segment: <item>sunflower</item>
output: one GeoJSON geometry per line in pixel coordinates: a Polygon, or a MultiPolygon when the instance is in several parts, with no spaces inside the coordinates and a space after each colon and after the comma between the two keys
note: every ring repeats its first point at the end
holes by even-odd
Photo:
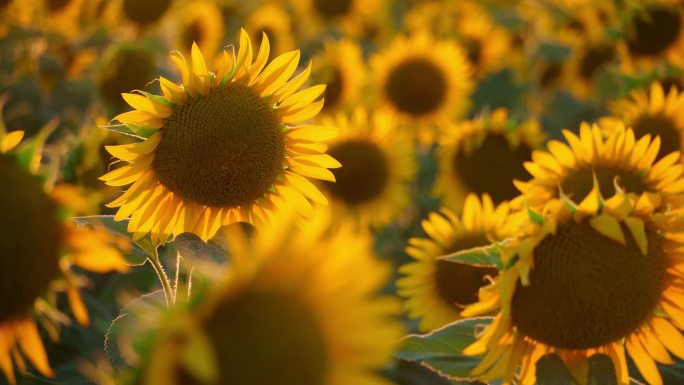
{"type": "Polygon", "coordinates": [[[246,23],[245,28],[249,35],[258,37],[256,38],[260,40],[264,33],[268,36],[271,36],[270,40],[271,52],[276,55],[280,55],[293,49],[295,45],[292,33],[292,22],[289,14],[282,7],[272,3],[265,3],[248,16],[246,23]]]}
{"type": "Polygon", "coordinates": [[[326,101],[323,107],[322,114],[329,115],[334,115],[342,111],[347,110],[354,104],[358,104],[365,81],[365,75],[367,71],[360,45],[346,38],[341,40],[325,42],[324,50],[314,58],[317,64],[317,69],[312,74],[313,79],[327,85],[325,96],[326,101]]]}
{"type": "Polygon", "coordinates": [[[565,195],[579,202],[589,198],[594,183],[598,183],[601,192],[611,195],[623,189],[641,205],[666,208],[673,205],[678,206],[681,200],[678,196],[684,191],[683,166],[678,164],[680,156],[678,152],[671,153],[656,162],[661,142],[660,138],[647,135],[637,140],[633,130],[622,125],[616,125],[613,131],[604,139],[600,125],[583,123],[580,127],[579,136],[567,130],[562,131],[568,144],[555,140],[548,141],[548,151],[535,151],[532,155],[532,162],[526,162],[525,167],[534,178],[526,182],[515,181],[516,187],[524,194],[520,198],[532,207],[540,208],[550,199],[565,195]]]}
{"type": "Polygon", "coordinates": [[[637,139],[646,135],[659,136],[661,140],[661,146],[656,159],[660,159],[674,151],[681,151],[684,140],[684,92],[680,92],[676,87],[670,88],[668,94],[659,82],[651,83],[650,92],[641,88],[632,92],[628,98],[612,103],[610,107],[613,117],[601,120],[610,132],[614,126],[619,126],[621,122],[632,128],[637,139]]]}
{"type": "Polygon", "coordinates": [[[604,40],[592,42],[582,41],[575,42],[571,47],[572,52],[562,70],[561,85],[567,90],[577,97],[584,100],[591,98],[596,98],[602,96],[597,94],[597,80],[613,66],[617,65],[617,49],[615,43],[609,40],[605,39],[604,40]]]}
{"type": "Polygon", "coordinates": [[[173,19],[176,24],[174,29],[176,32],[176,46],[181,47],[182,52],[189,53],[193,43],[196,43],[205,55],[209,58],[213,58],[221,43],[224,35],[223,19],[220,8],[213,1],[203,0],[184,4],[175,10],[176,17],[173,19]]]}
{"type": "Polygon", "coordinates": [[[67,216],[83,207],[84,200],[72,186],[58,185],[47,190],[42,180],[32,172],[41,160],[36,156],[31,162],[28,170],[17,162],[12,152],[22,139],[23,131],[6,132],[0,115],[0,174],[7,187],[0,191],[0,208],[4,214],[0,218],[0,226],[3,230],[0,239],[0,271],[5,274],[0,281],[0,290],[3,300],[0,310],[0,369],[11,385],[16,383],[15,365],[22,372],[26,372],[26,361],[30,362],[37,371],[46,376],[53,375],[36,323],[41,324],[53,340],[59,339],[59,324],[64,322],[65,316],[57,310],[55,290],[65,290],[75,318],[82,324],[88,324],[88,314],[77,289],[84,281],[71,268],[76,267],[96,272],[125,271],[129,268],[115,246],[122,243],[100,228],[89,230],[77,227],[67,216]]]}
{"type": "Polygon", "coordinates": [[[376,295],[389,276],[388,266],[372,257],[372,237],[359,234],[346,227],[331,233],[323,220],[317,219],[300,227],[287,220],[267,231],[258,232],[251,246],[234,232],[231,242],[231,270],[227,280],[214,291],[206,294],[207,300],[197,309],[184,315],[174,313],[167,324],[163,322],[158,344],[150,353],[145,378],[147,384],[249,384],[314,385],[353,384],[384,385],[389,383],[378,373],[390,359],[401,337],[401,326],[397,319],[400,308],[396,299],[376,295]],[[197,360],[194,352],[209,352],[204,360],[197,360]],[[352,271],[364,271],[362,275],[347,274],[352,271]]]}
{"type": "Polygon", "coordinates": [[[383,52],[376,54],[371,60],[372,70],[379,95],[380,108],[385,109],[398,116],[402,122],[416,126],[417,136],[426,140],[431,139],[432,129],[437,125],[443,125],[463,115],[470,107],[470,96],[473,90],[472,72],[466,55],[460,46],[449,40],[435,41],[428,33],[420,33],[409,37],[399,37],[383,52]]]}
{"type": "Polygon", "coordinates": [[[398,294],[405,298],[405,307],[411,318],[420,319],[419,329],[422,333],[434,330],[459,319],[459,313],[464,306],[477,302],[479,289],[487,283],[486,279],[497,275],[499,270],[494,266],[457,263],[439,260],[438,257],[459,251],[487,245],[493,240],[500,241],[507,237],[510,231],[506,227],[510,208],[506,202],[495,207],[490,197],[485,193],[481,200],[473,193],[466,198],[462,216],[458,216],[448,209],[442,208],[439,213],[431,213],[428,218],[421,223],[429,238],[411,238],[406,251],[416,261],[401,266],[399,270],[403,277],[397,281],[398,294]]]}
{"type": "Polygon", "coordinates": [[[129,43],[124,43],[119,45],[115,45],[108,49],[103,56],[102,63],[97,70],[96,81],[100,95],[106,104],[119,111],[125,108],[125,100],[121,97],[122,93],[135,89],[143,91],[154,78],[157,66],[154,54],[143,44],[129,43]]]}
{"type": "Polygon", "coordinates": [[[680,4],[675,1],[658,1],[650,0],[639,5],[639,9],[634,9],[625,17],[628,21],[623,28],[625,37],[620,46],[621,57],[624,63],[624,69],[628,71],[639,69],[649,69],[659,65],[666,60],[672,64],[680,66],[684,65],[684,13],[680,4]]]}
{"type": "Polygon", "coordinates": [[[0,2],[0,37],[5,37],[9,31],[9,27],[14,25],[19,26],[24,28],[30,26],[34,18],[35,0],[5,0],[0,2]]]}
{"type": "Polygon", "coordinates": [[[149,30],[159,25],[165,20],[167,15],[173,14],[173,8],[181,3],[179,0],[147,0],[143,2],[135,0],[111,0],[102,2],[101,8],[97,13],[101,15],[103,22],[108,26],[110,30],[115,31],[117,35],[132,39],[142,31],[149,30]]]}
{"type": "Polygon", "coordinates": [[[510,384],[518,372],[519,384],[535,384],[535,362],[546,353],[556,353],[561,357],[578,383],[586,383],[589,356],[605,353],[613,362],[619,384],[630,384],[625,349],[648,384],[659,385],[662,381],[655,363],[673,364],[670,353],[684,359],[684,339],[680,330],[684,325],[683,273],[679,254],[684,238],[680,229],[672,227],[668,215],[655,215],[648,207],[636,205],[622,192],[604,201],[595,183],[590,199],[578,205],[567,199],[552,199],[540,214],[531,215],[523,233],[499,248],[502,264],[507,266],[491,284],[480,291],[480,300],[460,313],[465,317],[496,312],[494,320],[463,353],[475,356],[484,355],[471,374],[484,380],[503,377],[504,384],[510,384]]]}
{"type": "Polygon", "coordinates": [[[332,27],[341,30],[345,35],[352,36],[357,36],[364,32],[364,27],[367,22],[375,17],[383,7],[385,0],[289,0],[294,7],[300,20],[299,25],[302,29],[302,33],[307,36],[312,36],[320,33],[322,29],[332,27]]]}
{"type": "Polygon", "coordinates": [[[443,198],[444,205],[459,212],[468,193],[473,192],[479,195],[489,194],[496,205],[519,196],[512,180],[524,178],[528,175],[523,164],[531,159],[532,152],[543,143],[544,137],[537,122],[533,120],[518,123],[510,118],[506,109],[501,108],[489,113],[484,114],[474,119],[454,125],[444,132],[439,142],[439,171],[433,190],[434,194],[443,198]]]}
{"type": "Polygon", "coordinates": [[[76,36],[80,31],[79,21],[84,4],[84,0],[41,0],[40,14],[42,17],[42,25],[49,31],[53,31],[68,36],[76,36]]]}
{"type": "Polygon", "coordinates": [[[350,117],[344,113],[322,121],[324,124],[340,128],[341,136],[328,143],[328,153],[342,164],[342,167],[333,171],[336,182],[324,182],[323,188],[332,201],[331,205],[337,218],[348,218],[363,227],[370,225],[381,226],[389,223],[397,217],[408,204],[410,200],[407,183],[413,179],[417,168],[414,157],[412,140],[404,134],[395,132],[394,119],[380,111],[371,116],[363,109],[357,109],[350,117]]]}
{"type": "Polygon", "coordinates": [[[476,77],[481,78],[506,66],[509,62],[503,58],[509,53],[511,45],[511,39],[507,31],[502,27],[496,24],[485,8],[478,3],[463,3],[456,15],[458,22],[450,24],[457,25],[456,32],[462,45],[466,51],[468,59],[475,73],[476,77]]]}
{"type": "Polygon", "coordinates": [[[311,64],[302,72],[290,80],[298,65],[300,53],[296,51],[281,55],[266,66],[269,52],[269,38],[263,37],[261,47],[254,60],[251,42],[246,32],[241,30],[239,51],[236,57],[224,51],[216,72],[210,72],[198,47],[193,45],[191,63],[187,63],[181,53],[175,52],[170,55],[182,75],[183,81],[180,86],[160,76],[163,97],[144,93],[122,95],[135,110],[118,115],[115,119],[145,140],[134,144],[108,147],[109,153],[125,162],[123,166],[101,177],[108,185],[121,186],[132,184],[126,192],[108,205],[119,209],[114,219],[119,220],[131,216],[128,229],[137,238],[149,232],[153,240],[163,242],[172,234],[192,232],[204,239],[210,239],[221,226],[240,221],[258,223],[268,219],[279,207],[292,204],[305,216],[314,212],[310,201],[327,205],[327,200],[306,177],[334,181],[334,175],[327,169],[339,167],[339,163],[325,153],[326,146],[319,142],[336,136],[336,128],[296,124],[314,117],[322,107],[324,100],[316,101],[326,88],[322,84],[298,91],[310,75],[311,64]]]}

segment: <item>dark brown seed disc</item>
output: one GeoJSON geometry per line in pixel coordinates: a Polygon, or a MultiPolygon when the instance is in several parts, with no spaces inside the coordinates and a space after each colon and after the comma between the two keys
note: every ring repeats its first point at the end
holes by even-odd
{"type": "Polygon", "coordinates": [[[660,54],[671,46],[678,38],[681,32],[682,25],[681,14],[676,9],[655,8],[649,10],[634,21],[634,34],[628,38],[628,47],[633,54],[640,56],[652,56],[660,54]]]}
{"type": "Polygon", "coordinates": [[[51,13],[53,12],[57,12],[65,8],[72,0],[46,0],[45,4],[46,4],[47,11],[51,13]]]}
{"type": "Polygon", "coordinates": [[[51,280],[57,277],[59,270],[58,263],[62,233],[62,225],[57,221],[57,206],[44,192],[41,182],[35,177],[8,160],[0,156],[0,175],[6,186],[0,190],[0,265],[0,274],[4,274],[0,279],[0,296],[2,300],[0,307],[0,323],[26,314],[31,308],[36,299],[45,294],[51,280]]]}
{"type": "Polygon", "coordinates": [[[410,115],[419,116],[431,113],[439,109],[445,100],[447,90],[446,77],[442,70],[429,60],[417,58],[407,60],[393,68],[389,74],[384,91],[388,99],[398,110],[410,115]]]}
{"type": "MultiPolygon", "coordinates": [[[[477,302],[478,298],[478,292],[481,287],[487,284],[485,277],[488,276],[494,277],[498,274],[498,270],[494,267],[481,266],[462,263],[451,262],[439,260],[436,265],[435,276],[436,289],[441,299],[449,304],[460,307],[477,302]]],[[[468,249],[487,245],[491,242],[482,234],[472,234],[464,237],[456,241],[447,254],[468,249]]]]}
{"type": "MultiPolygon", "coordinates": [[[[214,346],[220,372],[219,384],[244,385],[320,385],[326,383],[329,364],[327,360],[328,354],[325,338],[319,321],[309,308],[295,294],[258,292],[245,292],[220,304],[206,322],[206,330],[214,346]]],[[[195,382],[183,382],[187,385],[195,382]]]]}
{"type": "Polygon", "coordinates": [[[595,348],[618,340],[633,333],[650,317],[660,300],[664,287],[666,260],[663,250],[663,237],[647,228],[648,249],[647,256],[643,255],[626,227],[621,226],[627,242],[623,245],[600,234],[587,223],[571,222],[559,227],[556,235],[548,235],[534,250],[534,266],[530,274],[530,286],[517,285],[512,301],[512,318],[514,326],[523,334],[550,346],[573,350],[595,348]]]}
{"type": "Polygon", "coordinates": [[[593,187],[593,179],[595,175],[602,195],[609,197],[615,194],[615,179],[618,178],[618,185],[628,192],[640,194],[648,190],[641,176],[636,173],[613,167],[601,166],[597,166],[592,168],[587,167],[575,171],[564,180],[561,185],[564,194],[571,198],[576,202],[581,202],[591,191],[593,187]]]}
{"type": "Polygon", "coordinates": [[[659,136],[661,140],[661,144],[657,160],[675,151],[681,151],[681,135],[674,122],[671,118],[661,114],[644,114],[632,125],[637,138],[651,133],[652,138],[659,136]]]}
{"type": "Polygon", "coordinates": [[[389,169],[383,150],[374,143],[365,140],[355,139],[341,142],[329,148],[329,154],[342,164],[341,168],[331,170],[336,178],[336,183],[326,183],[327,187],[333,196],[351,205],[360,204],[378,198],[383,192],[389,179],[389,169]]]}
{"type": "Polygon", "coordinates": [[[204,31],[200,22],[196,20],[192,22],[186,26],[182,33],[182,47],[185,49],[191,49],[193,43],[195,43],[199,46],[202,46],[204,41],[205,36],[204,31]]]}
{"type": "Polygon", "coordinates": [[[1,10],[7,6],[13,1],[11,0],[0,0],[0,10],[1,10]]]}
{"type": "Polygon", "coordinates": [[[146,85],[155,77],[155,66],[152,56],[144,50],[140,49],[122,49],[114,55],[110,62],[106,66],[100,84],[100,92],[105,101],[113,106],[123,107],[125,103],[121,95],[121,93],[145,89],[146,85]]]}
{"type": "Polygon", "coordinates": [[[513,179],[525,180],[530,178],[522,163],[531,159],[531,150],[524,143],[513,149],[504,137],[499,135],[489,135],[483,142],[480,147],[467,154],[463,151],[458,151],[453,160],[456,173],[455,177],[464,183],[469,190],[479,195],[486,193],[490,195],[493,200],[497,204],[516,197],[519,193],[513,184],[513,179]]]}
{"type": "Polygon", "coordinates": [[[350,13],[354,0],[314,0],[314,6],[317,12],[321,15],[327,18],[331,18],[344,16],[350,13]]]}
{"type": "Polygon", "coordinates": [[[587,80],[592,80],[594,75],[606,65],[611,62],[612,62],[615,57],[615,48],[612,46],[607,45],[603,46],[599,46],[593,47],[587,50],[581,59],[579,67],[580,75],[587,80]]]}
{"type": "Polygon", "coordinates": [[[139,25],[147,25],[159,20],[170,7],[172,3],[172,0],[148,0],[144,1],[136,0],[124,0],[123,5],[123,11],[126,18],[139,25]]]}
{"type": "Polygon", "coordinates": [[[162,184],[185,200],[212,207],[234,207],[248,204],[267,193],[283,170],[284,154],[284,134],[276,111],[248,87],[232,83],[212,90],[208,95],[200,95],[189,99],[185,104],[177,106],[161,130],[162,138],[157,148],[152,166],[158,178],[162,184]]]}

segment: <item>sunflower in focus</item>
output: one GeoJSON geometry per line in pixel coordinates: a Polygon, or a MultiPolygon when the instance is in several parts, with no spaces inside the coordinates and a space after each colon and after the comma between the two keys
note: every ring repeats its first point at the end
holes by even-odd
{"type": "Polygon", "coordinates": [[[79,323],[87,325],[89,321],[88,313],[79,293],[79,288],[85,280],[72,269],[75,267],[95,272],[127,271],[128,267],[116,248],[127,246],[100,228],[90,230],[79,227],[70,219],[70,215],[79,212],[84,205],[84,200],[73,186],[62,185],[46,188],[42,179],[33,173],[40,162],[38,155],[33,158],[28,169],[21,165],[13,152],[22,139],[23,131],[6,132],[0,115],[0,175],[7,185],[0,193],[0,208],[4,214],[0,218],[0,226],[3,230],[0,239],[0,270],[4,275],[0,281],[0,290],[3,300],[0,310],[0,370],[10,384],[16,384],[15,366],[24,374],[27,370],[27,361],[42,375],[50,377],[54,374],[50,366],[39,332],[37,324],[41,325],[53,340],[59,339],[59,328],[66,318],[57,308],[55,291],[65,291],[73,314],[79,323]]]}
{"type": "Polygon", "coordinates": [[[162,326],[157,345],[150,354],[150,363],[146,366],[145,384],[245,384],[316,385],[351,384],[383,385],[389,383],[378,373],[391,358],[402,334],[402,329],[397,318],[400,308],[396,299],[376,295],[389,277],[389,266],[377,260],[372,253],[372,238],[345,227],[330,232],[327,226],[328,220],[319,215],[307,224],[296,226],[290,221],[281,221],[279,225],[257,234],[255,240],[249,244],[235,231],[230,242],[231,269],[226,281],[214,291],[207,293],[206,300],[196,311],[184,314],[174,313],[162,326]],[[194,359],[197,352],[208,352],[203,360],[194,359]],[[365,274],[349,274],[350,271],[363,271],[365,274]]]}
{"type": "Polygon", "coordinates": [[[176,46],[181,47],[183,53],[189,53],[193,43],[196,43],[207,58],[213,58],[218,50],[223,39],[224,31],[223,19],[220,8],[213,2],[208,0],[202,0],[184,4],[175,10],[176,17],[174,18],[176,35],[176,46]]]}
{"type": "Polygon", "coordinates": [[[649,0],[639,5],[638,9],[628,10],[627,23],[623,26],[625,38],[620,46],[621,59],[624,63],[624,68],[628,71],[636,69],[650,69],[659,65],[665,61],[678,66],[684,65],[684,11],[678,1],[667,1],[649,0]]]}
{"type": "Polygon", "coordinates": [[[325,95],[326,102],[323,107],[322,114],[331,115],[347,110],[354,104],[358,104],[366,80],[365,75],[367,71],[360,45],[350,40],[344,39],[337,41],[327,41],[324,46],[324,51],[317,55],[314,59],[317,64],[317,68],[312,74],[312,79],[327,85],[325,95]]]}
{"type": "Polygon", "coordinates": [[[656,364],[673,364],[671,354],[684,358],[684,337],[681,332],[684,322],[684,274],[678,252],[684,239],[681,226],[673,227],[667,215],[656,215],[648,208],[633,205],[625,194],[619,193],[604,201],[600,196],[598,185],[594,185],[591,202],[578,205],[566,198],[549,200],[542,214],[531,216],[522,233],[499,249],[502,262],[507,267],[491,284],[480,291],[480,300],[460,313],[464,317],[496,313],[494,320],[463,353],[472,356],[482,356],[480,363],[471,371],[472,375],[486,381],[499,377],[508,385],[517,377],[516,384],[536,384],[536,362],[547,353],[559,354],[577,383],[586,383],[589,366],[587,359],[595,354],[605,354],[613,361],[618,384],[630,384],[625,351],[649,384],[658,385],[663,383],[656,364]]]}
{"type": "Polygon", "coordinates": [[[182,84],[176,84],[163,77],[159,77],[163,97],[145,93],[123,94],[125,100],[135,109],[114,117],[129,130],[144,140],[134,144],[108,147],[110,153],[125,164],[100,178],[110,186],[123,186],[132,184],[124,194],[110,203],[108,207],[120,207],[114,219],[119,220],[129,217],[128,229],[136,239],[149,232],[154,242],[165,242],[172,233],[193,232],[205,240],[212,237],[221,226],[241,221],[257,224],[266,221],[281,207],[293,204],[302,215],[311,215],[314,210],[310,201],[325,205],[327,201],[307,178],[335,181],[330,168],[340,167],[339,163],[325,153],[326,147],[321,141],[330,139],[337,134],[336,128],[298,124],[314,117],[322,108],[324,101],[318,100],[325,89],[325,85],[318,85],[299,91],[310,75],[311,64],[294,78],[300,55],[298,50],[278,56],[268,66],[269,40],[265,35],[255,59],[248,35],[243,29],[240,36],[240,48],[236,56],[224,51],[216,71],[209,71],[199,48],[193,44],[190,64],[179,52],[172,53],[171,58],[183,77],[182,84]]]}
{"type": "Polygon", "coordinates": [[[684,190],[683,168],[679,163],[680,156],[679,152],[670,153],[656,161],[660,151],[661,141],[660,137],[647,135],[637,139],[633,130],[622,125],[617,127],[604,139],[600,125],[582,123],[579,136],[566,130],[563,131],[567,144],[554,140],[548,142],[548,151],[535,151],[532,155],[533,162],[526,162],[525,167],[534,178],[527,182],[515,181],[523,196],[519,197],[532,207],[540,208],[550,199],[557,198],[562,194],[578,202],[594,199],[591,194],[594,183],[599,186],[600,192],[609,196],[624,190],[640,207],[645,206],[654,209],[666,209],[671,206],[679,206],[681,201],[680,195],[684,190]]]}
{"type": "Polygon", "coordinates": [[[442,208],[439,213],[432,212],[421,224],[428,238],[411,238],[406,251],[416,261],[401,266],[399,270],[403,277],[397,281],[398,294],[405,298],[405,307],[411,318],[420,319],[419,330],[424,333],[437,329],[460,318],[459,313],[465,306],[478,302],[478,290],[487,284],[487,277],[494,277],[499,273],[494,265],[478,265],[440,260],[437,258],[455,252],[488,245],[493,241],[501,241],[511,233],[507,223],[510,208],[506,202],[495,207],[490,197],[485,193],[481,200],[473,193],[466,198],[462,215],[458,216],[448,209],[442,208]]]}
{"type": "Polygon", "coordinates": [[[384,113],[378,112],[370,116],[364,109],[358,109],[350,116],[341,113],[334,118],[323,119],[323,124],[340,128],[341,136],[328,143],[328,153],[341,163],[342,167],[334,170],[335,182],[324,182],[322,186],[326,196],[330,197],[335,218],[346,218],[364,228],[368,225],[381,226],[390,223],[408,206],[410,200],[407,183],[415,176],[417,168],[414,157],[413,142],[408,136],[396,132],[394,120],[384,113]]]}
{"type": "Polygon", "coordinates": [[[319,33],[322,29],[331,27],[341,30],[345,35],[352,36],[357,36],[364,31],[364,27],[368,20],[373,19],[384,6],[385,0],[289,0],[292,4],[297,12],[299,19],[299,25],[303,30],[303,34],[309,36],[319,33]]]}
{"type": "Polygon", "coordinates": [[[650,85],[650,90],[638,89],[632,92],[628,98],[615,102],[610,105],[613,118],[606,118],[601,121],[606,127],[608,131],[612,131],[614,126],[619,126],[622,122],[633,129],[637,139],[646,135],[659,136],[661,140],[661,146],[656,159],[658,160],[675,151],[682,151],[684,140],[684,92],[675,87],[667,91],[660,82],[655,82],[650,85]]]}
{"type": "Polygon", "coordinates": [[[465,114],[470,106],[470,96],[473,90],[472,72],[466,55],[462,48],[454,42],[446,40],[435,41],[429,34],[422,33],[407,37],[399,37],[383,52],[376,54],[371,60],[372,70],[376,84],[380,107],[398,116],[401,122],[414,126],[416,136],[424,141],[430,141],[434,135],[434,127],[448,122],[465,114]]]}
{"type": "MultiPolygon", "coordinates": [[[[265,3],[250,14],[246,22],[245,28],[250,36],[255,36],[259,39],[265,34],[270,37],[270,42],[271,52],[275,55],[279,55],[294,49],[295,45],[292,33],[292,22],[289,13],[279,5],[272,3],[265,3]]],[[[317,67],[320,66],[320,62],[316,59],[317,67]]],[[[255,42],[260,44],[259,40],[255,42]]]]}
{"type": "Polygon", "coordinates": [[[449,130],[444,132],[440,140],[439,159],[439,170],[433,190],[434,195],[442,197],[444,205],[452,210],[461,211],[466,195],[472,192],[479,195],[488,194],[496,204],[515,198],[520,194],[512,182],[517,179],[525,179],[528,175],[523,164],[531,159],[532,152],[544,143],[544,136],[537,122],[533,120],[518,123],[514,119],[510,118],[506,109],[501,108],[489,113],[484,114],[474,119],[451,126],[449,130]]]}

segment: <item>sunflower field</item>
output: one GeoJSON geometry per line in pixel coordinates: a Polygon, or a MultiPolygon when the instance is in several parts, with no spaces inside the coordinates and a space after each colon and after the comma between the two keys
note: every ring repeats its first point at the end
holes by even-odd
{"type": "Polygon", "coordinates": [[[684,0],[0,0],[0,385],[684,385],[684,0]]]}

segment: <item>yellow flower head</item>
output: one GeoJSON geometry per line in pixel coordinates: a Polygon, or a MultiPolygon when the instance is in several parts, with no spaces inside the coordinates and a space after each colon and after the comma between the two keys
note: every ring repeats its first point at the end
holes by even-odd
{"type": "Polygon", "coordinates": [[[448,209],[442,208],[439,213],[432,213],[421,224],[428,238],[411,238],[406,251],[416,261],[401,266],[399,271],[404,275],[397,281],[398,293],[405,298],[405,307],[410,317],[420,319],[419,329],[423,332],[434,330],[461,318],[459,314],[464,307],[478,301],[478,290],[487,284],[487,277],[494,277],[499,273],[495,265],[478,265],[445,261],[438,258],[452,253],[488,245],[493,241],[501,241],[510,235],[509,208],[507,202],[495,207],[490,197],[486,194],[480,199],[473,193],[466,198],[462,216],[458,216],[448,209]]]}
{"type": "Polygon", "coordinates": [[[163,77],[159,78],[163,96],[140,93],[123,94],[124,98],[135,110],[118,115],[115,119],[144,140],[135,144],[106,147],[112,155],[124,161],[124,165],[100,178],[109,185],[120,186],[132,184],[125,193],[108,205],[119,209],[114,219],[121,220],[130,217],[128,229],[136,238],[150,232],[153,240],[163,242],[172,234],[192,232],[204,239],[210,239],[221,226],[240,221],[259,223],[266,221],[280,207],[293,204],[303,216],[314,213],[310,201],[327,205],[327,200],[307,178],[334,181],[334,175],[327,169],[339,167],[339,163],[325,153],[326,147],[321,141],[334,137],[337,132],[335,128],[298,124],[314,117],[322,108],[324,101],[318,100],[325,89],[325,85],[318,85],[299,91],[310,75],[311,63],[298,76],[292,77],[298,66],[300,53],[295,51],[281,55],[268,64],[269,40],[264,35],[260,49],[254,58],[251,42],[243,29],[240,38],[240,48],[236,56],[224,51],[216,71],[210,71],[199,48],[193,44],[190,64],[179,52],[172,52],[171,57],[182,76],[182,84],[176,84],[163,77]]]}
{"type": "Polygon", "coordinates": [[[623,28],[624,39],[621,43],[620,50],[624,70],[630,72],[641,69],[651,69],[660,65],[665,61],[676,66],[684,65],[684,12],[679,2],[664,0],[647,0],[635,7],[627,8],[625,18],[626,22],[623,28]]]}
{"type": "Polygon", "coordinates": [[[684,93],[677,88],[664,88],[659,82],[655,82],[650,85],[650,90],[638,89],[632,92],[628,98],[610,104],[611,111],[614,118],[603,119],[601,123],[605,126],[607,131],[612,131],[623,122],[627,126],[632,128],[637,139],[649,134],[653,138],[660,136],[661,146],[656,159],[658,160],[675,151],[682,151],[682,146],[684,142],[684,93]]]}
{"type": "Polygon", "coordinates": [[[189,53],[193,43],[196,43],[200,49],[207,58],[213,59],[222,41],[224,33],[224,25],[223,16],[220,9],[214,2],[207,0],[188,2],[187,3],[175,9],[174,28],[176,35],[176,45],[181,48],[183,53],[189,53]]]}
{"type": "Polygon", "coordinates": [[[439,154],[439,169],[434,188],[434,194],[443,198],[444,205],[459,212],[467,194],[471,192],[478,194],[489,194],[496,204],[516,198],[519,194],[514,185],[514,180],[528,177],[523,164],[531,159],[531,153],[543,143],[544,137],[537,122],[533,120],[518,123],[509,117],[507,110],[502,108],[468,121],[450,126],[448,131],[444,130],[440,143],[439,154]]]}
{"type": "Polygon", "coordinates": [[[594,184],[598,185],[600,193],[608,197],[620,192],[625,192],[640,206],[665,209],[681,201],[680,195],[684,190],[683,166],[678,164],[680,156],[678,152],[671,153],[657,161],[661,142],[660,138],[647,135],[637,140],[634,131],[622,125],[615,126],[613,132],[604,138],[600,126],[583,123],[580,127],[579,136],[566,130],[563,132],[568,144],[553,140],[548,143],[548,151],[535,151],[532,155],[532,162],[526,162],[525,167],[534,178],[526,182],[516,181],[516,185],[524,195],[519,197],[529,205],[536,208],[542,207],[549,199],[557,198],[562,194],[578,202],[593,198],[591,194],[594,184]]]}
{"type": "Polygon", "coordinates": [[[354,105],[358,105],[362,95],[362,89],[365,85],[367,69],[365,64],[361,47],[352,40],[343,39],[336,41],[325,41],[324,51],[317,55],[314,59],[317,64],[317,68],[312,74],[313,79],[327,85],[325,96],[326,101],[321,114],[332,116],[340,112],[347,111],[354,105]]]}
{"type": "MultiPolygon", "coordinates": [[[[295,45],[293,37],[291,17],[283,7],[273,2],[266,2],[251,13],[247,19],[245,29],[252,36],[256,36],[258,40],[265,34],[270,37],[270,42],[271,52],[275,55],[279,55],[292,50],[295,45]]],[[[319,61],[315,60],[317,67],[320,65],[319,61]]],[[[260,39],[255,42],[260,44],[260,39]]]]}
{"type": "Polygon", "coordinates": [[[346,35],[357,36],[363,32],[366,25],[370,20],[376,17],[379,11],[384,8],[384,4],[385,0],[288,0],[293,4],[298,16],[299,26],[303,34],[310,37],[321,32],[322,28],[331,27],[339,29],[346,35]]]}
{"type": "Polygon", "coordinates": [[[396,218],[408,205],[410,200],[407,183],[414,177],[417,167],[415,163],[412,139],[404,134],[395,132],[395,121],[389,116],[381,112],[377,112],[371,115],[363,109],[358,109],[350,116],[341,112],[336,117],[323,120],[324,125],[339,127],[341,136],[328,143],[328,153],[341,163],[342,167],[334,170],[335,182],[324,182],[322,187],[331,199],[331,205],[337,218],[345,218],[362,226],[373,225],[377,226],[386,225],[396,218]]]}
{"type": "Polygon", "coordinates": [[[40,159],[38,155],[32,158],[30,169],[26,169],[15,160],[13,152],[23,137],[22,131],[6,132],[0,115],[0,175],[7,185],[0,193],[0,226],[3,230],[0,236],[0,291],[3,301],[0,307],[0,370],[11,384],[16,384],[15,366],[25,373],[27,360],[44,376],[53,376],[35,321],[39,321],[54,341],[59,338],[58,328],[66,317],[57,310],[54,291],[65,290],[75,318],[82,324],[88,324],[88,314],[79,294],[79,287],[83,281],[72,268],[77,267],[96,272],[125,271],[129,268],[115,246],[123,244],[100,228],[89,230],[79,227],[67,216],[80,211],[85,200],[73,186],[61,185],[49,188],[33,172],[40,159]]]}
{"type": "Polygon", "coordinates": [[[470,95],[473,90],[472,72],[465,53],[462,48],[452,41],[433,39],[429,34],[421,33],[408,37],[399,37],[384,51],[375,55],[371,60],[372,71],[376,86],[380,107],[399,117],[401,123],[411,125],[415,135],[425,141],[430,141],[434,135],[435,126],[444,125],[466,113],[470,106],[470,95]]]}
{"type": "Polygon", "coordinates": [[[679,254],[684,238],[681,225],[674,227],[668,215],[656,214],[650,209],[633,205],[626,194],[617,194],[605,202],[598,193],[598,185],[594,185],[591,202],[578,205],[566,198],[549,200],[542,213],[532,213],[523,231],[500,248],[503,266],[508,266],[491,284],[480,291],[480,300],[463,311],[462,316],[497,313],[496,318],[481,334],[477,341],[464,350],[465,355],[482,356],[479,365],[473,369],[472,376],[487,380],[503,377],[503,383],[510,384],[517,377],[516,384],[536,384],[535,363],[546,353],[556,353],[561,357],[578,383],[587,383],[588,357],[597,354],[608,355],[613,362],[619,384],[630,384],[625,354],[626,350],[648,383],[657,385],[663,383],[655,363],[673,364],[670,353],[684,359],[684,338],[681,333],[684,323],[684,275],[679,254]]]}
{"type": "Polygon", "coordinates": [[[327,215],[321,215],[300,226],[286,220],[257,234],[256,239],[248,243],[239,233],[230,235],[231,269],[225,283],[206,295],[207,300],[196,311],[185,314],[173,313],[161,330],[157,346],[150,352],[144,384],[242,384],[321,385],[354,384],[383,385],[388,383],[377,373],[390,359],[401,337],[401,326],[396,318],[400,309],[397,300],[376,295],[389,276],[389,266],[377,260],[372,253],[372,238],[344,227],[330,232],[327,215]],[[363,271],[363,274],[348,274],[352,271],[363,271]]]}

